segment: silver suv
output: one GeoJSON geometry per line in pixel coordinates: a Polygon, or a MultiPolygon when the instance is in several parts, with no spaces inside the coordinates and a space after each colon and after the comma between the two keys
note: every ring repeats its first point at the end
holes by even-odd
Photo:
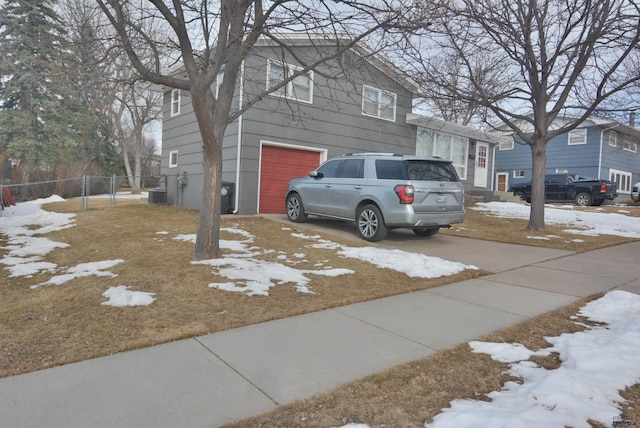
{"type": "Polygon", "coordinates": [[[306,177],[297,178],[290,181],[286,195],[286,209],[289,220],[296,222],[304,222],[309,214],[357,222],[359,235],[365,240],[376,241],[383,239],[391,228],[411,228],[417,235],[428,237],[437,233],[440,227],[448,227],[452,224],[463,222],[465,217],[464,203],[464,190],[451,161],[435,158],[393,154],[364,153],[346,155],[328,160],[306,177]]]}

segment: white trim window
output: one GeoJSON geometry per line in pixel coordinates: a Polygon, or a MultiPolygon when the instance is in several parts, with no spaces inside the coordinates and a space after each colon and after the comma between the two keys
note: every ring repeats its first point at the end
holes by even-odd
{"type": "Polygon", "coordinates": [[[618,192],[625,193],[631,193],[632,178],[632,174],[629,172],[612,169],[610,169],[610,181],[617,183],[617,188],[618,192]]]}
{"type": "Polygon", "coordinates": [[[504,140],[499,143],[499,150],[502,151],[510,150],[514,150],[515,144],[514,140],[512,138],[508,140],[504,140]]]}
{"type": "MultiPolygon", "coordinates": [[[[313,71],[307,71],[296,76],[281,87],[270,94],[273,95],[308,103],[312,103],[313,99],[313,71]]],[[[268,59],[267,62],[267,77],[266,86],[267,90],[275,87],[283,83],[286,79],[290,79],[295,73],[299,72],[302,68],[293,66],[268,59]]]]}
{"type": "Polygon", "coordinates": [[[442,133],[419,127],[417,135],[416,155],[421,156],[437,156],[444,159],[452,160],[453,165],[457,172],[459,177],[463,181],[467,179],[467,164],[469,139],[449,134],[442,133]]]}
{"type": "Polygon", "coordinates": [[[176,168],[178,165],[178,150],[174,150],[169,152],[169,168],[176,168]]]}
{"type": "Polygon", "coordinates": [[[587,143],[587,132],[586,128],[578,128],[580,129],[575,129],[569,132],[568,139],[568,145],[581,145],[587,143]]]}
{"type": "Polygon", "coordinates": [[[363,85],[362,106],[362,114],[365,115],[391,121],[395,121],[396,111],[396,101],[397,95],[393,93],[365,85],[363,85]]]}
{"type": "Polygon", "coordinates": [[[626,134],[623,138],[623,150],[625,151],[629,151],[635,153],[637,152],[637,143],[633,141],[631,136],[626,136],[626,134]]]}
{"type": "Polygon", "coordinates": [[[174,88],[171,92],[171,118],[180,114],[180,110],[181,98],[180,89],[174,88]]]}
{"type": "Polygon", "coordinates": [[[215,97],[218,98],[220,86],[221,86],[223,81],[224,75],[224,69],[217,74],[215,86],[215,97]]]}
{"type": "Polygon", "coordinates": [[[617,147],[617,132],[615,131],[610,130],[608,133],[608,145],[612,147],[617,147]]]}
{"type": "Polygon", "coordinates": [[[513,178],[524,178],[525,176],[525,171],[523,170],[514,170],[513,173],[513,178]]]}

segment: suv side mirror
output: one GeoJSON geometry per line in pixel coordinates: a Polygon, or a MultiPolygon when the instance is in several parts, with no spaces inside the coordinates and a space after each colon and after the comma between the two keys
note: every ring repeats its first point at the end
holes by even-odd
{"type": "Polygon", "coordinates": [[[309,173],[309,175],[310,177],[315,178],[321,178],[323,177],[323,173],[316,171],[318,170],[314,170],[309,173]]]}

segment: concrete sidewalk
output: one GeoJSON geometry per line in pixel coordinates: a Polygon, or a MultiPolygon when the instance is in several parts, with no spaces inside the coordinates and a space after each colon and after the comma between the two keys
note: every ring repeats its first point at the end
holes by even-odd
{"type": "MultiPolygon", "coordinates": [[[[418,252],[475,265],[495,273],[485,277],[420,291],[236,329],[12,377],[0,379],[0,427],[212,427],[267,411],[280,405],[328,391],[351,380],[403,363],[431,355],[445,348],[466,342],[598,292],[618,288],[640,293],[640,242],[575,255],[570,252],[471,240],[440,235],[426,241],[390,234],[389,239],[375,245],[418,252]]],[[[320,223],[309,222],[306,229],[327,232],[320,223]]]]}

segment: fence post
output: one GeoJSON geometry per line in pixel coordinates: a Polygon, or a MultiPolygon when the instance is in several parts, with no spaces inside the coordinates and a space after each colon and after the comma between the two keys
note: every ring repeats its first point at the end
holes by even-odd
{"type": "Polygon", "coordinates": [[[86,209],[86,200],[85,202],[86,192],[85,175],[83,175],[81,181],[81,210],[83,213],[86,209]]]}
{"type": "Polygon", "coordinates": [[[111,178],[111,197],[110,208],[114,208],[115,206],[116,195],[117,187],[116,177],[114,173],[111,178]]]}

